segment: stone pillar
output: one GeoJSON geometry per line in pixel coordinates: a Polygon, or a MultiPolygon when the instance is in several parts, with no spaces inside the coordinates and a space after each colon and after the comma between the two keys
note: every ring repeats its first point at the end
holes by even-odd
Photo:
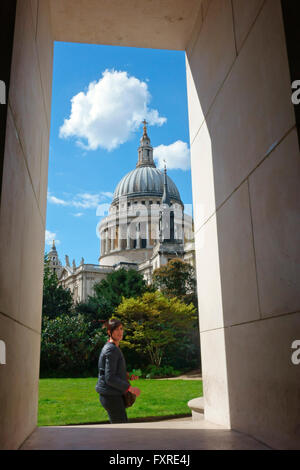
{"type": "Polygon", "coordinates": [[[101,256],[105,255],[104,254],[104,243],[105,243],[103,231],[100,236],[101,236],[101,256]]]}
{"type": "Polygon", "coordinates": [[[1,175],[0,182],[1,200],[0,223],[0,340],[4,342],[7,348],[6,365],[0,364],[0,379],[1,389],[0,412],[1,419],[0,434],[0,448],[13,450],[19,447],[35,428],[37,423],[39,370],[41,338],[41,310],[43,290],[43,254],[45,247],[48,162],[49,146],[49,129],[51,114],[52,63],[53,55],[52,29],[50,19],[51,14],[48,1],[36,2],[18,0],[15,13],[15,2],[10,0],[1,0],[1,27],[4,33],[1,46],[6,51],[1,59],[1,81],[5,80],[7,94],[4,105],[1,95],[1,118],[0,145],[1,175]],[[3,122],[7,111],[6,131],[3,122]],[[10,61],[10,50],[13,56],[10,61]]]}
{"type": "Polygon", "coordinates": [[[81,284],[81,290],[80,301],[83,301],[84,297],[84,293],[85,285],[84,287],[85,282],[85,278],[83,272],[81,274],[81,280],[80,278],[81,284]]]}
{"type": "Polygon", "coordinates": [[[146,228],[145,232],[146,236],[146,248],[149,248],[150,246],[150,238],[149,227],[150,229],[149,221],[147,221],[146,224],[146,228]]]}
{"type": "Polygon", "coordinates": [[[122,248],[122,237],[123,233],[122,232],[122,228],[123,228],[121,224],[119,224],[117,232],[118,240],[118,250],[120,251],[122,248]]]}
{"type": "Polygon", "coordinates": [[[195,219],[195,240],[205,418],[209,421],[224,425],[253,436],[275,448],[299,448],[299,434],[300,412],[299,405],[300,366],[292,365],[291,358],[293,341],[300,330],[300,271],[299,214],[300,210],[299,185],[300,175],[299,152],[294,112],[291,97],[292,93],[281,4],[279,0],[249,2],[243,1],[211,0],[205,18],[199,16],[198,33],[187,49],[187,78],[193,200],[195,219]]]}
{"type": "Polygon", "coordinates": [[[140,241],[140,227],[139,222],[136,226],[136,248],[139,249],[140,247],[141,242],[140,241]]]}
{"type": "Polygon", "coordinates": [[[131,243],[130,245],[131,240],[130,233],[130,224],[128,224],[127,229],[127,244],[126,249],[130,249],[131,247],[131,243]]]}
{"type": "Polygon", "coordinates": [[[107,227],[105,234],[105,253],[108,254],[110,250],[109,249],[109,230],[107,227]]]}

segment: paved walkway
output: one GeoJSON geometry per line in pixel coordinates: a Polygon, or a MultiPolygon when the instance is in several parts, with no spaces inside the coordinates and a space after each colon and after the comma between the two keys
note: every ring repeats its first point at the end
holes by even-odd
{"type": "MultiPolygon", "coordinates": [[[[149,422],[142,422],[113,425],[109,424],[93,425],[60,426],[38,427],[19,449],[23,450],[117,450],[173,450],[264,450],[270,448],[249,436],[206,421],[202,415],[196,422],[189,417],[149,422]]],[[[200,370],[195,370],[169,380],[183,379],[188,380],[202,379],[200,370]]]]}
{"type": "Polygon", "coordinates": [[[181,375],[177,377],[166,378],[158,379],[156,380],[176,380],[180,379],[187,380],[202,380],[202,377],[200,369],[196,369],[188,372],[185,374],[181,375]]]}
{"type": "Polygon", "coordinates": [[[189,417],[180,419],[166,420],[158,422],[117,424],[66,426],[40,427],[36,429],[21,447],[21,450],[140,450],[238,450],[258,450],[269,449],[267,446],[244,434],[235,431],[229,430],[224,427],[210,423],[202,419],[193,422],[189,417]]]}

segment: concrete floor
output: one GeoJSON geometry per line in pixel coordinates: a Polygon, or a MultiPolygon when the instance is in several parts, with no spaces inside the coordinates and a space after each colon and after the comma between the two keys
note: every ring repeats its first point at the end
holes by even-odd
{"type": "Polygon", "coordinates": [[[20,450],[149,450],[257,450],[265,450],[270,448],[247,435],[207,422],[203,418],[195,421],[190,418],[182,418],[157,422],[94,425],[60,426],[38,427],[22,445],[20,450]]]}

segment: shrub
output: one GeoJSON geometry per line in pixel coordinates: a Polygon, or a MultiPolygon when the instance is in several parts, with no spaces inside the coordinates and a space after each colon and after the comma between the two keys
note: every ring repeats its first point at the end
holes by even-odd
{"type": "MultiPolygon", "coordinates": [[[[183,302],[175,297],[171,298],[166,297],[159,291],[152,293],[145,293],[142,297],[126,299],[124,297],[122,302],[115,311],[116,315],[123,322],[125,333],[122,343],[124,347],[133,352],[136,357],[143,356],[147,362],[159,367],[163,365],[174,365],[172,364],[162,364],[167,357],[167,351],[172,349],[175,360],[177,355],[176,351],[184,339],[190,341],[197,323],[196,310],[193,304],[187,305],[183,302]]],[[[134,355],[129,362],[137,368],[140,367],[135,363],[133,363],[134,355]]]]}
{"type": "Polygon", "coordinates": [[[41,366],[40,375],[44,377],[53,375],[54,372],[56,376],[81,376],[87,374],[97,375],[97,366],[99,354],[106,341],[106,336],[101,329],[95,330],[92,335],[89,334],[90,328],[90,323],[85,321],[82,315],[76,316],[64,316],[51,319],[44,317],[42,322],[41,355],[41,366]]]}
{"type": "Polygon", "coordinates": [[[166,366],[158,367],[154,365],[151,365],[147,367],[147,369],[146,378],[150,379],[158,377],[175,377],[181,375],[181,371],[175,369],[171,366],[166,366]]]}

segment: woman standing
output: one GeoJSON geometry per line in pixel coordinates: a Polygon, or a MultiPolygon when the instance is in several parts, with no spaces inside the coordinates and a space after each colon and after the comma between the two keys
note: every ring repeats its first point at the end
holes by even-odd
{"type": "Polygon", "coordinates": [[[118,346],[123,337],[123,326],[120,320],[112,319],[105,323],[109,339],[102,349],[100,355],[98,365],[99,372],[96,390],[99,394],[100,402],[107,412],[109,417],[110,423],[115,424],[128,422],[123,394],[129,391],[139,397],[140,393],[139,388],[131,386],[128,381],[128,376],[126,370],[126,363],[122,352],[118,346]]]}

